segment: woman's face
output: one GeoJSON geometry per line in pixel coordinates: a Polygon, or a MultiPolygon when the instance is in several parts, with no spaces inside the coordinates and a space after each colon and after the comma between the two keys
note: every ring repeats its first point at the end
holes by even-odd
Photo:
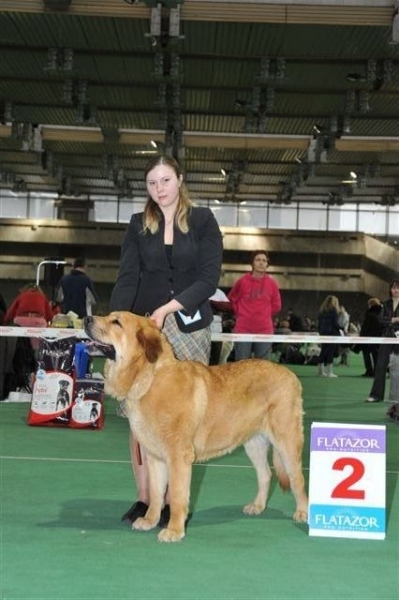
{"type": "Polygon", "coordinates": [[[391,288],[391,296],[394,298],[399,298],[399,282],[394,282],[391,288]]]}
{"type": "Polygon", "coordinates": [[[173,168],[167,165],[160,164],[153,168],[148,174],[146,180],[146,185],[148,193],[155,203],[162,209],[172,207],[176,207],[178,203],[180,186],[182,181],[182,177],[178,178],[173,168]]]}

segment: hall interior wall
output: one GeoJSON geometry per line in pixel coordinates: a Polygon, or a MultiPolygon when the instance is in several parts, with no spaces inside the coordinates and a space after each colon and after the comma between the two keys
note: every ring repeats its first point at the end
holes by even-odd
{"type": "MultiPolygon", "coordinates": [[[[219,286],[228,290],[237,278],[248,271],[251,253],[257,249],[267,250],[271,261],[269,272],[277,281],[282,292],[283,302],[282,315],[290,307],[301,314],[315,315],[326,294],[336,294],[356,321],[364,312],[367,298],[371,296],[386,297],[389,280],[398,275],[398,249],[366,234],[356,233],[277,230],[267,230],[255,228],[222,228],[224,248],[223,271],[219,286]]],[[[88,264],[88,272],[95,284],[100,300],[97,311],[101,313],[107,313],[110,293],[117,274],[121,243],[127,225],[100,223],[81,223],[66,221],[11,219],[0,219],[0,289],[7,303],[11,302],[21,287],[36,280],[38,264],[46,258],[62,258],[71,264],[76,256],[85,256],[88,264]]],[[[45,281],[43,269],[40,273],[40,283],[46,293],[51,297],[54,287],[45,281]]],[[[65,272],[69,272],[70,266],[65,266],[65,272]]]]}

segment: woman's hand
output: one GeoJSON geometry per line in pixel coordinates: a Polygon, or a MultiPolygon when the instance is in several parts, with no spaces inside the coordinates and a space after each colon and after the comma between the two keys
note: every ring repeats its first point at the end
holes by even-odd
{"type": "Polygon", "coordinates": [[[159,329],[161,330],[163,328],[164,322],[165,319],[168,313],[168,312],[165,311],[165,305],[164,305],[155,310],[150,317],[150,319],[154,321],[159,329]]]}
{"type": "Polygon", "coordinates": [[[183,309],[183,307],[180,303],[173,299],[166,304],[161,306],[154,311],[150,317],[157,325],[159,329],[163,329],[164,322],[167,315],[183,309]]]}

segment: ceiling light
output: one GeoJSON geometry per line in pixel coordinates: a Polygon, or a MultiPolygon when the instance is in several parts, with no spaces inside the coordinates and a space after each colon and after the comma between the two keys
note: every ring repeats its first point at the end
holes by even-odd
{"type": "Polygon", "coordinates": [[[226,177],[227,173],[226,173],[225,169],[222,168],[221,171],[221,175],[222,173],[223,177],[226,177]]]}
{"type": "Polygon", "coordinates": [[[347,81],[353,82],[364,81],[365,81],[365,77],[358,73],[349,73],[346,77],[347,81]]]}
{"type": "Polygon", "coordinates": [[[151,140],[150,143],[154,148],[157,148],[157,142],[155,140],[151,140]]]}
{"type": "Polygon", "coordinates": [[[342,182],[340,183],[347,184],[356,184],[357,182],[357,174],[353,171],[351,171],[350,174],[350,179],[340,181],[342,182]]]}

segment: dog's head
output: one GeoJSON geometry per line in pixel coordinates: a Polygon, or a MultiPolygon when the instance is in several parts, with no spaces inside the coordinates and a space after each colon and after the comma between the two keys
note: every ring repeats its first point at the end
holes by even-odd
{"type": "Polygon", "coordinates": [[[115,311],[104,317],[96,316],[90,317],[86,317],[83,322],[84,330],[89,337],[101,347],[101,350],[106,357],[117,361],[130,358],[135,353],[137,343],[144,352],[146,359],[151,363],[155,363],[158,359],[163,350],[162,345],[162,336],[155,323],[148,318],[139,316],[127,311],[115,311]]]}

